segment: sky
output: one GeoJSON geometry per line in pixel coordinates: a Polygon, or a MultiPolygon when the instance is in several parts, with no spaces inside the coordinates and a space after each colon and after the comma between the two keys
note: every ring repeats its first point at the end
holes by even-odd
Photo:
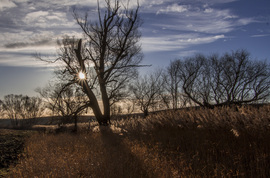
{"type": "MultiPolygon", "coordinates": [[[[250,52],[252,57],[256,60],[265,60],[270,61],[270,0],[140,0],[140,16],[143,21],[141,28],[142,36],[140,41],[144,55],[143,64],[148,64],[152,65],[151,69],[156,68],[162,68],[168,66],[170,61],[201,53],[207,55],[215,53],[222,54],[240,49],[244,49],[250,52]]],[[[78,37],[82,37],[82,32],[72,16],[72,12],[75,7],[79,14],[89,13],[89,17],[94,21],[96,19],[97,5],[97,0],[0,0],[0,99],[9,94],[21,94],[31,96],[37,96],[34,90],[38,87],[44,87],[51,80],[53,80],[53,65],[42,62],[34,58],[34,54],[38,53],[46,56],[50,56],[56,53],[57,49],[56,41],[66,35],[78,37]]],[[[131,0],[128,7],[133,8],[138,2],[131,0]]],[[[104,1],[100,0],[100,6],[104,6],[104,1]]],[[[149,68],[140,70],[149,70],[149,68]]]]}

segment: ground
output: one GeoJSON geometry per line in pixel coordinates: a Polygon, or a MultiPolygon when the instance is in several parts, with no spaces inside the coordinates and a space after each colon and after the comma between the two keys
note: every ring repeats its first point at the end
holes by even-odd
{"type": "Polygon", "coordinates": [[[71,132],[68,128],[63,127],[52,130],[29,131],[17,130],[0,130],[1,146],[1,175],[9,177],[122,177],[232,177],[270,177],[270,117],[270,106],[260,108],[240,108],[236,109],[226,108],[219,108],[211,110],[202,109],[171,111],[166,111],[153,114],[145,118],[134,117],[112,121],[112,125],[99,127],[97,122],[87,123],[82,129],[78,129],[78,133],[71,132]]]}
{"type": "Polygon", "coordinates": [[[9,129],[0,129],[0,177],[5,175],[7,173],[9,166],[16,164],[18,160],[20,154],[22,153],[25,140],[29,135],[30,133],[30,131],[13,130],[9,129]]]}

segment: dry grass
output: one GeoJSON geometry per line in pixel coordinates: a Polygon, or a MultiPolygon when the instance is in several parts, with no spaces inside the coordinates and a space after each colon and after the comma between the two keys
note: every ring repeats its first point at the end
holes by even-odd
{"type": "Polygon", "coordinates": [[[94,132],[87,132],[81,131],[77,134],[68,133],[52,134],[35,134],[27,140],[24,153],[19,162],[11,171],[9,177],[129,177],[231,177],[235,176],[242,177],[270,177],[270,124],[270,106],[265,106],[260,108],[247,107],[239,108],[218,108],[211,110],[197,109],[160,112],[145,118],[133,118],[113,121],[112,125],[108,128],[98,128],[97,124],[93,123],[89,126],[94,132]]]}

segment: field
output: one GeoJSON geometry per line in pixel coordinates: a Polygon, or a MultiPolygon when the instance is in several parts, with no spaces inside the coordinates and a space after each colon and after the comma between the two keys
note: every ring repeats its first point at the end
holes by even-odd
{"type": "MultiPolygon", "coordinates": [[[[1,153],[16,155],[13,161],[7,162],[7,158],[2,155],[0,164],[6,166],[0,171],[7,177],[235,177],[270,177],[270,105],[257,108],[253,107],[216,108],[212,110],[202,109],[186,109],[174,111],[165,111],[153,113],[146,118],[134,117],[113,120],[110,127],[99,127],[96,121],[87,126],[82,124],[77,134],[64,129],[60,132],[15,131],[1,130],[1,153]],[[22,149],[17,148],[8,153],[2,150],[2,138],[9,138],[17,141],[22,149]]],[[[5,148],[10,144],[4,144],[5,148]]]]}

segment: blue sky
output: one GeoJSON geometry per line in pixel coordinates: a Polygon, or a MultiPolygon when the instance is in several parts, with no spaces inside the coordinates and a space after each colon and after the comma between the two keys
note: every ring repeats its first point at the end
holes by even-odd
{"type": "MultiPolygon", "coordinates": [[[[141,42],[144,55],[144,59],[143,64],[152,64],[152,68],[163,67],[168,65],[170,61],[175,59],[193,55],[197,53],[209,54],[216,53],[222,54],[233,50],[242,49],[248,50],[255,59],[270,61],[270,0],[172,0],[140,0],[141,9],[140,14],[144,22],[141,28],[142,35],[141,42]]],[[[0,100],[4,95],[11,94],[26,94],[31,96],[37,95],[34,91],[35,88],[45,86],[48,81],[52,78],[52,66],[43,63],[34,59],[33,54],[37,52],[46,55],[52,55],[57,51],[56,40],[61,38],[65,35],[80,37],[82,33],[72,17],[72,11],[73,7],[77,8],[78,12],[84,13],[88,11],[94,20],[97,6],[96,0],[0,0],[0,100]]],[[[133,7],[136,5],[136,1],[131,1],[129,6],[133,7]]],[[[105,3],[100,0],[101,6],[105,3]]]]}

